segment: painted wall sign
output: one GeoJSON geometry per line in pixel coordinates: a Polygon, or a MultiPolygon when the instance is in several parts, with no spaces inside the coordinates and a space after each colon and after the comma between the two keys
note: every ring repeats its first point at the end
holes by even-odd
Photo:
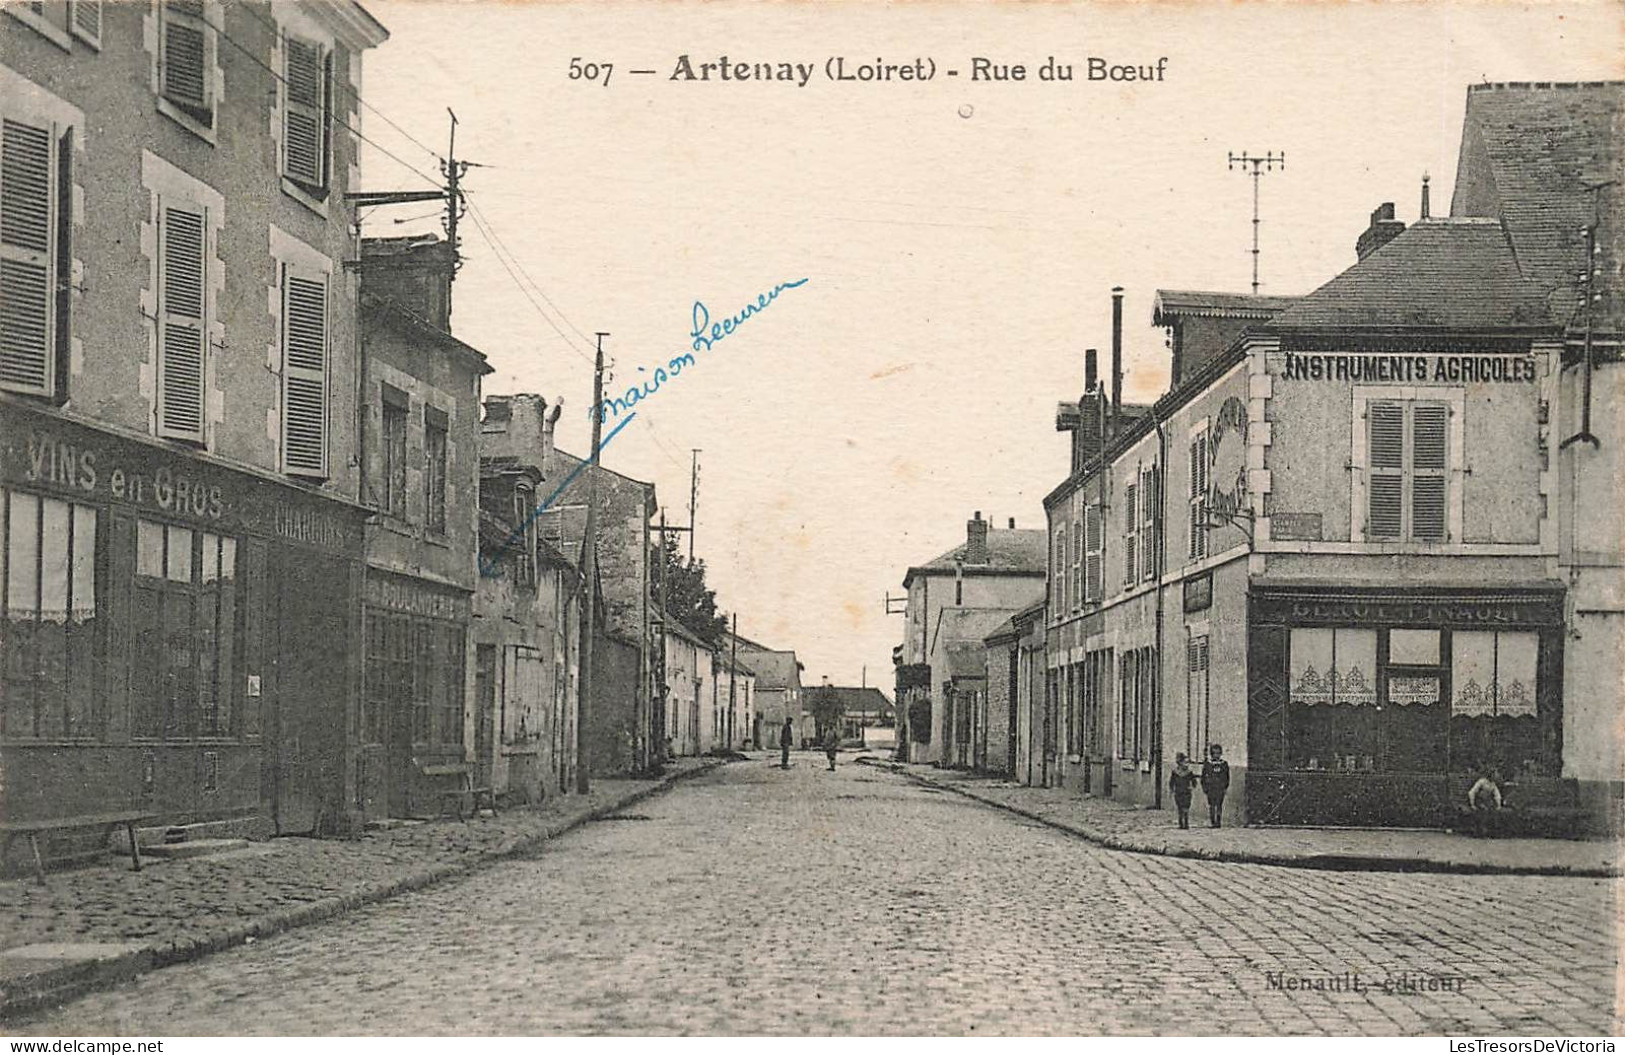
{"type": "Polygon", "coordinates": [[[1187,580],[1183,584],[1183,610],[1188,613],[1205,610],[1212,605],[1212,577],[1210,572],[1187,580]]]}
{"type": "Polygon", "coordinates": [[[370,606],[436,619],[466,621],[471,618],[471,598],[467,595],[455,595],[430,589],[417,582],[398,578],[370,569],[366,575],[365,603],[370,606]]]}
{"type": "Polygon", "coordinates": [[[1219,526],[1231,523],[1250,512],[1247,500],[1246,446],[1247,416],[1246,406],[1240,398],[1233,396],[1224,401],[1211,427],[1208,445],[1209,465],[1207,507],[1210,526],[1219,526]]]}
{"type": "Polygon", "coordinates": [[[1295,594],[1276,594],[1260,591],[1253,596],[1254,616],[1258,622],[1284,623],[1297,626],[1338,625],[1420,626],[1470,629],[1521,626],[1556,626],[1562,624],[1562,603],[1559,595],[1508,598],[1503,595],[1478,597],[1468,595],[1445,597],[1434,595],[1409,598],[1375,594],[1368,596],[1341,595],[1318,597],[1295,594]]]}
{"type": "Polygon", "coordinates": [[[1285,352],[1285,360],[1281,375],[1283,379],[1364,383],[1371,382],[1416,383],[1528,383],[1537,380],[1535,358],[1530,355],[1450,355],[1311,353],[1285,352]]]}
{"type": "Polygon", "coordinates": [[[1271,538],[1275,540],[1295,540],[1320,541],[1323,537],[1322,514],[1301,512],[1273,512],[1270,517],[1271,531],[1271,538]]]}

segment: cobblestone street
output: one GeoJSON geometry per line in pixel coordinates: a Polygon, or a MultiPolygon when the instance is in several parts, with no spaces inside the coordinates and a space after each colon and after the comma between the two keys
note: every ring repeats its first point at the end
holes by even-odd
{"type": "Polygon", "coordinates": [[[188,965],[159,971],[14,1026],[18,1033],[59,1035],[685,1033],[707,1034],[1312,1033],[1615,1033],[1616,880],[1326,872],[1119,853],[846,759],[835,775],[804,753],[788,773],[757,759],[725,766],[550,844],[539,854],[188,965]],[[1415,991],[1382,991],[1389,979],[1417,983],[1415,991]]]}

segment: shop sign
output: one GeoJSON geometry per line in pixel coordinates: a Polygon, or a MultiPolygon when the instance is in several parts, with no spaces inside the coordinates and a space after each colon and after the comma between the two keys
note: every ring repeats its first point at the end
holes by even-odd
{"type": "Polygon", "coordinates": [[[1320,541],[1323,536],[1322,513],[1277,512],[1270,515],[1271,539],[1283,540],[1320,541]]]}
{"type": "Polygon", "coordinates": [[[1255,597],[1260,622],[1283,622],[1299,626],[1330,625],[1356,625],[1491,628],[1500,626],[1555,625],[1561,624],[1561,602],[1556,596],[1521,599],[1499,596],[1491,598],[1457,597],[1336,597],[1274,596],[1266,594],[1255,597]]]}
{"type": "Polygon", "coordinates": [[[1222,526],[1248,516],[1246,458],[1247,409],[1242,400],[1233,396],[1225,400],[1215,418],[1207,447],[1209,460],[1208,475],[1209,484],[1206,507],[1210,526],[1222,526]]]}
{"type": "Polygon", "coordinates": [[[1383,382],[1406,384],[1436,383],[1530,383],[1536,380],[1535,357],[1528,355],[1434,355],[1290,352],[1286,352],[1281,376],[1285,380],[1304,380],[1360,383],[1383,382]]]}
{"type": "Polygon", "coordinates": [[[226,499],[220,486],[185,468],[121,458],[98,445],[70,442],[45,432],[29,430],[8,446],[7,479],[25,484],[70,491],[89,498],[101,498],[174,515],[213,521],[221,519],[226,511],[226,499]]]}
{"type": "Polygon", "coordinates": [[[366,577],[365,602],[370,606],[428,618],[459,621],[468,621],[471,606],[468,597],[448,594],[408,581],[370,571],[366,577]]]}
{"type": "Polygon", "coordinates": [[[1212,573],[1208,573],[1186,580],[1183,584],[1183,610],[1188,613],[1205,610],[1212,605],[1212,573]]]}

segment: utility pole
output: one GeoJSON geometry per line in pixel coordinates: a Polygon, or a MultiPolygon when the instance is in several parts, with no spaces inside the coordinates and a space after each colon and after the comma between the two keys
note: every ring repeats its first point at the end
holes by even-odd
{"type": "Polygon", "coordinates": [[[1582,229],[1586,242],[1586,268],[1581,284],[1581,291],[1584,298],[1583,365],[1580,431],[1560,442],[1559,450],[1565,449],[1576,442],[1588,442],[1595,448],[1600,448],[1600,441],[1591,431],[1594,368],[1593,323],[1595,307],[1602,297],[1596,290],[1596,281],[1601,273],[1597,260],[1597,233],[1601,218],[1600,204],[1602,191],[1606,188],[1618,184],[1618,179],[1585,186],[1593,198],[1593,214],[1591,219],[1582,229]]]}
{"type": "Polygon", "coordinates": [[[734,750],[735,741],[735,720],[737,641],[737,611],[732,616],[732,630],[730,636],[728,720],[728,729],[729,751],[734,750]]]}
{"type": "Polygon", "coordinates": [[[455,152],[455,138],[458,121],[454,112],[448,107],[451,123],[447,158],[440,163],[441,171],[446,180],[446,214],[444,225],[453,260],[453,276],[461,266],[460,245],[458,234],[458,223],[464,208],[460,183],[469,166],[467,162],[457,162],[455,152]]]}
{"type": "Polygon", "coordinates": [[[668,703],[667,696],[669,687],[666,678],[665,630],[667,617],[666,610],[666,569],[665,544],[667,529],[665,510],[662,506],[659,532],[658,576],[656,580],[656,607],[660,630],[657,654],[659,665],[659,683],[660,719],[657,726],[658,737],[656,747],[663,763],[666,759],[665,740],[670,737],[672,731],[666,728],[665,721],[668,703]]]}
{"type": "Polygon", "coordinates": [[[593,684],[594,637],[596,629],[597,544],[596,504],[597,474],[594,464],[599,458],[603,415],[597,412],[602,403],[604,360],[602,342],[609,333],[598,331],[595,361],[594,397],[589,410],[592,421],[592,439],[587,471],[587,507],[581,558],[586,590],[581,637],[581,670],[578,685],[577,719],[574,739],[577,771],[576,791],[584,796],[589,790],[589,768],[587,727],[590,715],[593,684]]]}
{"type": "Polygon", "coordinates": [[[1273,151],[1261,157],[1243,152],[1239,154],[1228,154],[1227,168],[1233,171],[1239,166],[1253,178],[1252,249],[1252,293],[1257,296],[1259,289],[1259,227],[1260,223],[1259,206],[1259,185],[1262,174],[1266,171],[1273,171],[1277,164],[1284,171],[1284,151],[1277,156],[1273,151]]]}
{"type": "Polygon", "coordinates": [[[691,493],[689,509],[689,549],[688,558],[691,565],[694,560],[695,513],[697,505],[698,455],[702,449],[691,449],[691,493]]]}

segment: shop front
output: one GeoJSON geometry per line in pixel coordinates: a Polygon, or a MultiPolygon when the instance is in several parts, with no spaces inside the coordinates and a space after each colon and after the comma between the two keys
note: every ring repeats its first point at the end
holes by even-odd
{"type": "Polygon", "coordinates": [[[8,400],[0,417],[0,767],[0,815],[16,819],[46,819],[139,808],[168,825],[204,824],[247,833],[306,832],[340,824],[344,801],[346,722],[358,684],[356,619],[364,511],[358,506],[172,446],[117,434],[8,400]]]}
{"type": "Polygon", "coordinates": [[[1570,792],[1562,778],[1562,717],[1563,593],[1560,587],[1468,590],[1431,588],[1255,587],[1249,598],[1247,819],[1249,823],[1378,826],[1438,826],[1450,824],[1467,788],[1485,768],[1495,772],[1505,788],[1526,803],[1546,803],[1570,792]]]}
{"type": "MultiPolygon", "coordinates": [[[[359,718],[357,805],[366,817],[409,817],[431,812],[437,805],[432,781],[423,779],[422,768],[466,762],[467,644],[472,617],[472,595],[468,590],[368,567],[365,590],[366,688],[359,718]]],[[[501,697],[493,662],[475,681],[482,698],[489,697],[491,708],[481,707],[475,735],[483,749],[477,757],[487,760],[503,719],[494,706],[501,697]]]]}

